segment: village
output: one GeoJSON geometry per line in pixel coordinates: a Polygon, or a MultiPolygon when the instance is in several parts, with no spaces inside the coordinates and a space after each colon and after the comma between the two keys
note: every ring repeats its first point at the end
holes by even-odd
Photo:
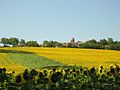
{"type": "Polygon", "coordinates": [[[75,38],[73,38],[68,42],[62,43],[62,46],[65,47],[79,47],[81,43],[85,43],[84,42],[78,41],[76,42],[75,38]]]}

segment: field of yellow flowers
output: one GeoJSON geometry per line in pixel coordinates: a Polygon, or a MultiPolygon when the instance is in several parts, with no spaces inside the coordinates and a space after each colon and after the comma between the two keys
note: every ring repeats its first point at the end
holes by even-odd
{"type": "Polygon", "coordinates": [[[20,72],[25,68],[23,66],[17,63],[12,61],[11,59],[10,61],[8,54],[4,53],[0,53],[0,68],[7,68],[7,71],[14,71],[12,70],[19,72],[20,72]]]}
{"type": "Polygon", "coordinates": [[[33,47],[15,47],[13,48],[3,48],[1,49],[12,50],[18,50],[22,51],[33,52],[40,56],[42,56],[52,59],[56,61],[61,62],[67,65],[74,65],[81,66],[90,67],[94,66],[98,68],[101,64],[102,65],[105,67],[109,67],[111,65],[116,64],[120,65],[120,51],[109,50],[105,50],[89,49],[85,49],[69,48],[49,48],[33,47]]]}

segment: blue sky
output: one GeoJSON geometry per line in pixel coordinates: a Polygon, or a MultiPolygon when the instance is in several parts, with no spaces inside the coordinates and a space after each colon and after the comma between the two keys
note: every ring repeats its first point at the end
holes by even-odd
{"type": "Polygon", "coordinates": [[[63,42],[68,41],[74,36],[77,40],[84,41],[88,40],[93,38],[98,40],[104,38],[112,37],[113,39],[118,40],[120,41],[120,0],[0,0],[0,38],[5,37],[14,37],[23,38],[26,40],[36,40],[41,43],[42,43],[43,40],[55,40],[63,42]]]}

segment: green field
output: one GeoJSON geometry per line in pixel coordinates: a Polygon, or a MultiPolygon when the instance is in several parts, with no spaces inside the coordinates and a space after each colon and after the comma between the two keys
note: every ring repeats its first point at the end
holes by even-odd
{"type": "Polygon", "coordinates": [[[56,61],[54,61],[51,59],[49,59],[45,57],[39,56],[35,54],[21,54],[17,53],[15,54],[9,54],[9,58],[15,62],[16,62],[27,68],[32,69],[38,69],[51,66],[63,66],[63,64],[56,61]]]}
{"type": "Polygon", "coordinates": [[[28,52],[21,51],[9,50],[0,50],[0,54],[5,54],[8,56],[1,56],[0,59],[1,57],[0,64],[1,62],[0,67],[8,69],[6,70],[9,71],[16,71],[20,72],[25,70],[23,69],[39,69],[47,67],[58,66],[62,66],[65,64],[52,60],[54,59],[50,59],[43,56],[38,56],[37,54],[28,52]],[[22,66],[22,70],[21,67],[19,69],[19,65],[22,66]],[[18,66],[16,65],[14,64],[18,64],[18,66]],[[17,70],[16,68],[17,66],[17,70]]]}

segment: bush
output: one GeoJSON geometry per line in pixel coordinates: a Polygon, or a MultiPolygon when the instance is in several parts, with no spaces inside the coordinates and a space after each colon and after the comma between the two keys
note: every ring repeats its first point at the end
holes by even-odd
{"type": "Polygon", "coordinates": [[[97,49],[104,49],[106,47],[104,45],[91,43],[82,43],[84,44],[80,44],[80,48],[84,48],[97,49]]]}
{"type": "Polygon", "coordinates": [[[112,45],[108,45],[106,48],[106,49],[113,50],[120,50],[120,44],[110,44],[112,45]]]}

